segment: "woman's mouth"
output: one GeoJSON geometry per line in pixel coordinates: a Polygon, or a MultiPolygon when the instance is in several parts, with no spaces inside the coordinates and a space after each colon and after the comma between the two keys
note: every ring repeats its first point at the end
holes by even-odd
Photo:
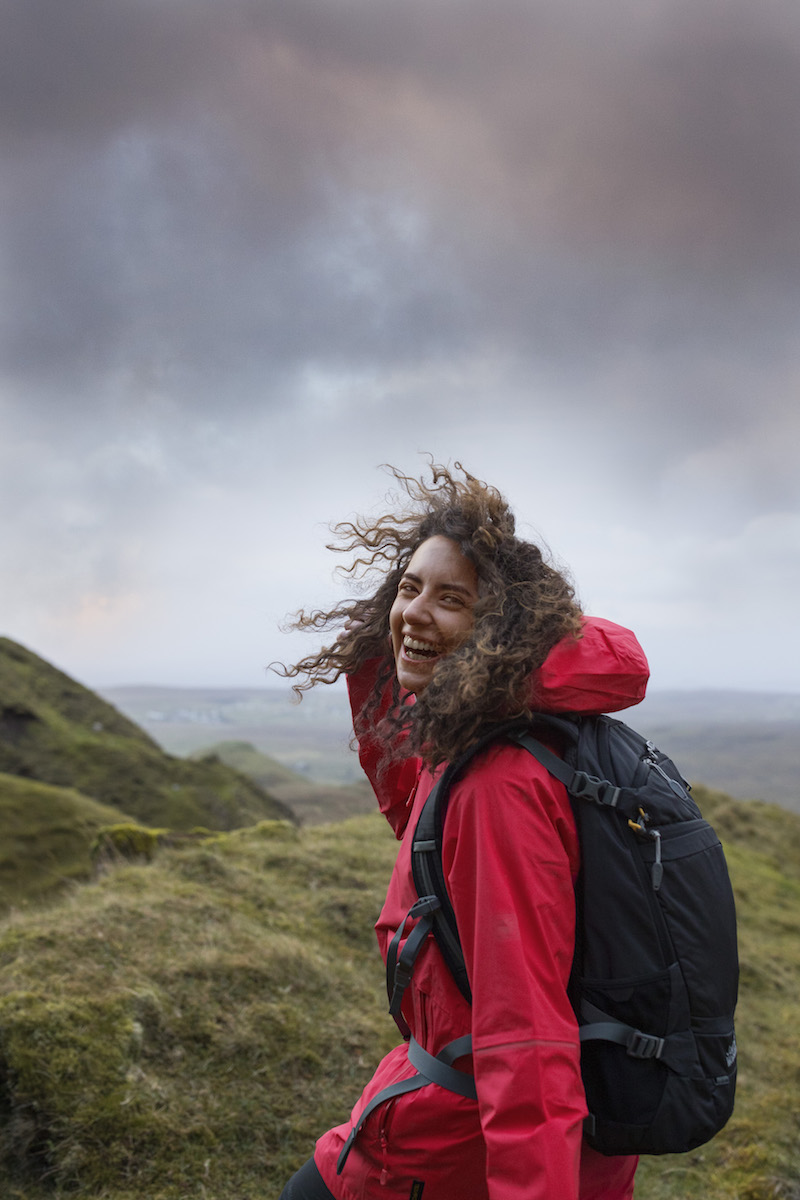
{"type": "Polygon", "coordinates": [[[428,661],[440,656],[443,651],[442,646],[423,641],[407,636],[403,637],[403,649],[405,657],[412,662],[419,662],[428,661]]]}

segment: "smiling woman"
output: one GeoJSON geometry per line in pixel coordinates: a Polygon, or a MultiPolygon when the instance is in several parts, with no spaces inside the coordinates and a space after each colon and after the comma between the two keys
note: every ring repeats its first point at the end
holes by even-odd
{"type": "Polygon", "coordinates": [[[530,712],[529,679],[556,641],[581,629],[580,611],[568,580],[546,562],[538,546],[515,537],[515,518],[501,494],[456,466],[464,478],[460,479],[444,466],[432,465],[430,484],[388,468],[408,496],[407,504],[376,519],[359,518],[333,527],[341,540],[328,548],[357,556],[345,570],[353,576],[380,573],[372,596],[348,600],[328,612],[299,613],[297,628],[336,628],[339,634],[332,645],[285,670],[288,676],[301,678],[297,691],[346,675],[350,681],[371,661],[379,664],[374,688],[359,714],[359,736],[378,721],[404,733],[403,752],[423,753],[433,766],[460,755],[487,723],[530,712]],[[400,703],[406,692],[415,692],[417,704],[400,703]],[[401,612],[407,611],[411,620],[396,627],[401,612]],[[391,690],[392,705],[384,704],[384,689],[391,690]],[[437,591],[436,609],[430,608],[434,585],[437,591]]]}
{"type": "Polygon", "coordinates": [[[361,762],[401,846],[376,931],[391,983],[393,1014],[405,1039],[381,1062],[347,1122],[321,1136],[311,1158],[287,1184],[281,1200],[375,1200],[382,1196],[451,1200],[629,1200],[637,1160],[599,1155],[580,1140],[586,1107],[581,1077],[578,1029],[567,991],[575,937],[574,883],[580,866],[577,832],[565,788],[516,743],[498,736],[478,749],[452,786],[442,832],[442,866],[466,961],[472,1000],[459,989],[425,921],[413,875],[411,846],[422,809],[448,763],[508,719],[528,719],[534,711],[614,711],[642,699],[648,667],[634,635],[609,622],[582,617],[568,580],[545,561],[538,547],[515,536],[514,516],[499,493],[456,466],[463,478],[434,465],[430,483],[392,472],[410,501],[376,520],[359,519],[337,527],[345,551],[356,553],[350,574],[379,573],[373,592],[328,611],[298,615],[300,628],[339,627],[333,644],[284,671],[302,689],[346,674],[361,762]]]}
{"type": "Polygon", "coordinates": [[[389,624],[398,682],[409,692],[419,695],[429,682],[436,663],[442,656],[457,648],[474,626],[473,610],[479,595],[476,568],[453,541],[443,536],[434,536],[421,544],[413,555],[397,589],[397,596],[389,613],[389,624]]]}

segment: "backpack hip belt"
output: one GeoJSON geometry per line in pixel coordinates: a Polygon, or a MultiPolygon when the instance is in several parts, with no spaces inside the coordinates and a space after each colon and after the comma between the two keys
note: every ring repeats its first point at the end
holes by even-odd
{"type": "Polygon", "coordinates": [[[377,1107],[398,1096],[432,1084],[436,1084],[466,1098],[477,1100],[474,1077],[453,1067],[452,1063],[471,1052],[472,1044],[471,1034],[450,1041],[436,1056],[430,1054],[411,1036],[408,1043],[408,1059],[416,1069],[415,1075],[390,1085],[377,1094],[365,1108],[345,1141],[337,1163],[337,1175],[341,1173],[354,1143],[367,1119],[377,1107]]]}

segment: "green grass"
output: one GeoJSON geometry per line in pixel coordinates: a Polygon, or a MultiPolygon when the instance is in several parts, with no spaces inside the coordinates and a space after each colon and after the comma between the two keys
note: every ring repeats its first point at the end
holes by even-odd
{"type": "Polygon", "coordinates": [[[123,821],[124,817],[117,809],[101,804],[73,790],[60,788],[0,773],[0,912],[13,905],[21,905],[50,896],[72,883],[88,880],[92,873],[90,848],[100,827],[123,821]]]}
{"type": "Polygon", "coordinates": [[[279,787],[297,786],[307,782],[295,771],[281,763],[276,759],[260,751],[250,742],[239,740],[224,740],[205,747],[192,753],[189,757],[194,760],[200,760],[215,755],[230,766],[254,779],[267,789],[279,787]]]}
{"type": "Polygon", "coordinates": [[[637,1194],[651,1200],[800,1200],[800,819],[771,804],[735,802],[722,793],[697,786],[693,792],[705,816],[712,821],[724,844],[737,903],[741,980],[737,1024],[739,1067],[736,1108],[730,1123],[710,1144],[686,1155],[643,1160],[637,1176],[637,1194]]]}
{"type": "MultiPolygon", "coordinates": [[[[343,1120],[381,1053],[395,1041],[372,931],[397,847],[381,817],[373,816],[299,830],[277,821],[160,851],[151,865],[122,867],[52,905],[9,915],[0,928],[0,1195],[11,1200],[54,1200],[78,1195],[89,1200],[180,1200],[192,1196],[228,1200],[275,1200],[288,1174],[309,1154],[320,1131],[343,1120]]],[[[745,805],[697,788],[698,799],[725,841],[739,909],[742,986],[737,1023],[741,1071],[736,1112],[715,1141],[692,1154],[643,1161],[637,1186],[640,1200],[798,1200],[800,1183],[800,819],[768,805],[745,805]]]]}
{"type": "Polygon", "coordinates": [[[326,1126],[344,1119],[379,1054],[395,1037],[380,1000],[381,970],[372,932],[396,846],[382,819],[375,817],[298,834],[291,825],[274,822],[177,850],[164,850],[151,867],[124,867],[48,910],[11,916],[0,930],[0,1107],[7,1121],[0,1137],[0,1195],[79,1195],[117,1200],[197,1196],[271,1198],[326,1126]]]}

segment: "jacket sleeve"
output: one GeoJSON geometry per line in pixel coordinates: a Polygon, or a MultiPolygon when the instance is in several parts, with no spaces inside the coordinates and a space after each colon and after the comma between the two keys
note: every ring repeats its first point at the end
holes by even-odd
{"type": "MultiPolygon", "coordinates": [[[[382,664],[381,658],[368,661],[361,670],[348,676],[347,682],[354,727],[359,749],[359,761],[373,788],[381,811],[390,823],[398,839],[402,837],[410,812],[410,802],[420,773],[421,763],[417,758],[397,759],[388,754],[386,744],[375,732],[366,730],[360,714],[375,690],[377,678],[382,664]]],[[[388,686],[382,698],[379,716],[385,715],[391,703],[391,690],[388,686]]]]}
{"type": "Polygon", "coordinates": [[[506,745],[495,749],[453,790],[445,830],[443,860],[473,992],[472,1018],[473,1060],[486,1156],[489,1200],[578,1200],[582,1123],[586,1110],[581,1076],[577,1025],[566,993],[574,942],[575,914],[573,881],[578,865],[577,836],[565,792],[525,752],[506,745]]]}
{"type": "Polygon", "coordinates": [[[584,616],[581,635],[562,639],[550,652],[544,663],[531,677],[531,705],[541,711],[594,713],[619,711],[640,702],[644,697],[649,676],[649,666],[645,655],[635,635],[624,627],[602,618],[584,616]]]}

